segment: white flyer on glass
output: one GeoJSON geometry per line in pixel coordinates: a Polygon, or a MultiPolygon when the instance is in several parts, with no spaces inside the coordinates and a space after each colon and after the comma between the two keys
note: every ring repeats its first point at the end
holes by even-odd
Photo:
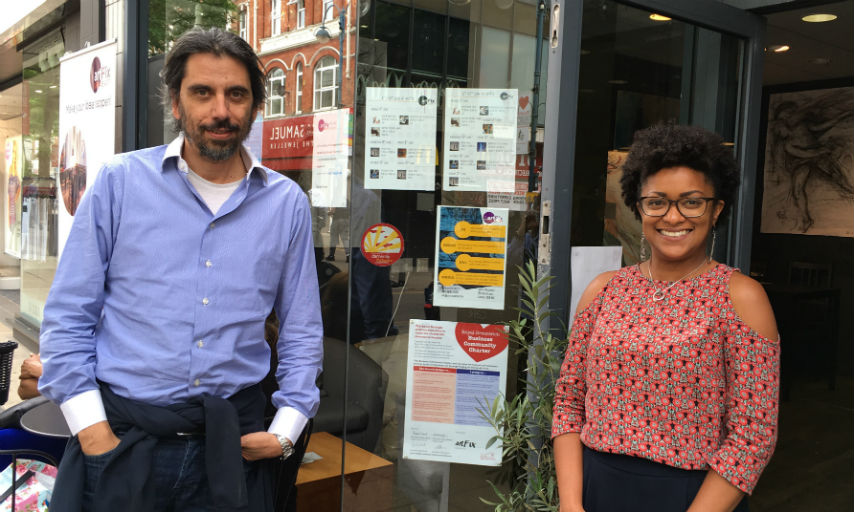
{"type": "Polygon", "coordinates": [[[58,256],[60,256],[71,228],[73,217],[88,185],[92,184],[99,170],[115,154],[116,85],[118,70],[116,63],[117,45],[115,41],[107,41],[61,57],[60,66],[59,130],[61,148],[58,177],[59,202],[58,207],[58,256]]]}
{"type": "Polygon", "coordinates": [[[366,97],[365,117],[366,121],[364,177],[365,189],[424,190],[434,191],[435,187],[436,156],[437,90],[425,88],[388,88],[368,87],[366,97]]]}
{"type": "Polygon", "coordinates": [[[464,89],[450,88],[445,90],[443,175],[443,191],[458,191],[515,192],[515,166],[517,127],[518,93],[517,89],[464,89]]]}
{"type": "Polygon", "coordinates": [[[312,192],[311,199],[313,207],[347,207],[347,201],[350,152],[352,145],[352,117],[349,108],[314,113],[313,124],[312,178],[312,192]]]}
{"type": "Polygon", "coordinates": [[[503,208],[439,206],[437,225],[436,248],[436,266],[434,276],[434,290],[433,305],[440,306],[487,309],[504,309],[507,242],[507,222],[509,211],[503,208]]]}
{"type": "Polygon", "coordinates": [[[487,442],[498,433],[480,413],[487,412],[497,396],[504,396],[508,353],[508,331],[506,326],[421,320],[410,319],[403,453],[403,458],[493,466],[501,465],[502,445],[499,440],[487,449],[487,442]]]}

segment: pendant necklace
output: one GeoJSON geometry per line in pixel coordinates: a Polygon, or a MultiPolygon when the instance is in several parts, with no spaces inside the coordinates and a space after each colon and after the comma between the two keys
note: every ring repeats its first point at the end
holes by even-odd
{"type": "MultiPolygon", "coordinates": [[[[701,267],[709,262],[708,260],[704,260],[699,265],[683,276],[667,285],[666,287],[658,289],[654,292],[652,297],[654,301],[660,301],[664,299],[667,291],[680,282],[701,268],[701,267]]],[[[648,273],[654,287],[655,285],[655,280],[651,273],[651,262],[647,260],[648,266],[648,273]]]]}

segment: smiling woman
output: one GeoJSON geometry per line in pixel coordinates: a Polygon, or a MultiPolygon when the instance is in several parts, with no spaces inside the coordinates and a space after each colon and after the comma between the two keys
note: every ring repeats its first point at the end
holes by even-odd
{"type": "Polygon", "coordinates": [[[582,295],[556,388],[553,425],[555,460],[562,510],[606,511],[627,509],[657,511],[748,510],[744,494],[751,493],[775,446],[778,407],[779,345],[773,313],[761,286],[735,269],[713,261],[709,245],[714,243],[714,226],[727,212],[739,183],[738,168],[721,138],[700,128],[660,124],[637,134],[623,169],[622,188],[624,202],[642,222],[642,238],[651,248],[648,261],[597,276],[582,295]]]}

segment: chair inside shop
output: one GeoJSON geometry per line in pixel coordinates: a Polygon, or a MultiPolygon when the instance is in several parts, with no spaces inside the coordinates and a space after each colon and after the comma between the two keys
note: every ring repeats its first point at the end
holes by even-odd
{"type": "Polygon", "coordinates": [[[782,375],[785,389],[795,378],[809,378],[826,380],[829,389],[835,389],[835,378],[837,363],[840,289],[832,287],[832,263],[791,262],[789,266],[788,285],[792,291],[788,299],[791,303],[778,318],[783,346],[782,375]]]}

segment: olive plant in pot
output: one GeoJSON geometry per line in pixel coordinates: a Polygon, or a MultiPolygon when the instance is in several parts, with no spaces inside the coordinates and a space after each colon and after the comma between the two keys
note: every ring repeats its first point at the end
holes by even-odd
{"type": "Polygon", "coordinates": [[[520,373],[520,392],[511,397],[499,396],[490,404],[484,404],[480,411],[483,416],[496,430],[496,435],[489,442],[489,446],[500,441],[503,446],[503,461],[494,481],[488,481],[494,492],[494,496],[480,499],[485,503],[495,507],[495,512],[524,511],[557,511],[559,507],[551,434],[552,414],[555,382],[559,374],[567,342],[564,325],[548,308],[548,301],[551,277],[547,276],[537,279],[535,264],[530,261],[519,268],[520,306],[517,319],[508,323],[510,345],[523,363],[524,371],[520,373]],[[561,324],[558,330],[548,329],[549,324],[561,324]]]}

